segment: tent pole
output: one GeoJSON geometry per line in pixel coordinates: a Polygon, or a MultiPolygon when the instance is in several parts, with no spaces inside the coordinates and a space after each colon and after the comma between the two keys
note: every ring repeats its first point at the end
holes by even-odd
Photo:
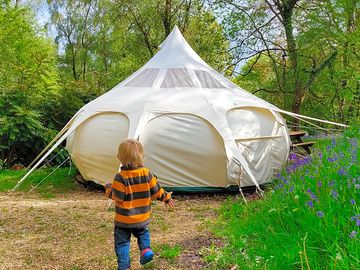
{"type": "Polygon", "coordinates": [[[51,145],[67,131],[69,127],[67,124],[52,140],[38,155],[27,167],[26,169],[30,169],[35,162],[51,147],[51,145]]]}
{"type": "Polygon", "coordinates": [[[34,165],[34,167],[29,170],[16,185],[11,191],[15,191],[28,176],[44,161],[46,157],[50,155],[58,145],[60,145],[67,137],[70,134],[69,129],[48,152],[34,165]]]}
{"type": "Polygon", "coordinates": [[[295,116],[299,118],[304,118],[310,120],[316,121],[329,124],[335,125],[343,127],[348,127],[348,125],[338,123],[325,120],[319,119],[298,114],[283,110],[279,109],[279,112],[282,113],[295,117],[295,116]]]}
{"type": "Polygon", "coordinates": [[[241,185],[241,180],[243,172],[242,167],[241,165],[240,167],[240,171],[238,181],[237,180],[238,184],[239,190],[242,197],[246,205],[248,205],[247,202],[247,201],[242,190],[241,185]]]}
{"type": "Polygon", "coordinates": [[[27,167],[27,169],[31,169],[29,168],[40,158],[42,154],[46,152],[55,141],[60,137],[69,129],[70,125],[73,121],[82,111],[79,111],[69,120],[63,128],[53,139],[41,152],[27,167]]]}

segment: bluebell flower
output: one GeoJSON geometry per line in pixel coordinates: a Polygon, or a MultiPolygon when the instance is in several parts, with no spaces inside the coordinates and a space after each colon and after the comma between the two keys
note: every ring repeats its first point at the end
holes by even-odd
{"type": "Polygon", "coordinates": [[[310,196],[312,200],[316,200],[317,202],[317,198],[315,194],[313,193],[311,193],[310,196]]]}
{"type": "Polygon", "coordinates": [[[332,138],[331,142],[332,146],[335,146],[336,145],[336,141],[335,138],[332,138]]]}
{"type": "Polygon", "coordinates": [[[357,148],[358,144],[358,139],[356,138],[351,138],[350,140],[350,144],[355,148],[357,148]]]}
{"type": "Polygon", "coordinates": [[[360,184],[356,184],[355,187],[356,189],[360,189],[360,184]]]}
{"type": "Polygon", "coordinates": [[[322,187],[322,182],[320,181],[318,181],[317,184],[318,187],[322,187]]]}
{"type": "Polygon", "coordinates": [[[350,200],[351,205],[353,205],[357,202],[353,199],[350,200]]]}
{"type": "Polygon", "coordinates": [[[335,180],[333,180],[329,182],[328,185],[329,187],[334,186],[335,182],[335,180]]]}
{"type": "Polygon", "coordinates": [[[324,213],[321,211],[317,211],[316,214],[319,218],[323,218],[324,217],[324,213]]]}
{"type": "Polygon", "coordinates": [[[334,162],[338,160],[338,156],[336,154],[332,157],[328,157],[327,160],[330,162],[334,162]]]}
{"type": "Polygon", "coordinates": [[[340,176],[344,176],[348,174],[342,167],[338,172],[338,173],[340,176]]]}
{"type": "Polygon", "coordinates": [[[332,197],[335,199],[338,197],[338,192],[337,191],[333,189],[331,192],[332,197]]]}
{"type": "Polygon", "coordinates": [[[352,231],[349,235],[350,238],[355,238],[358,233],[358,232],[354,230],[355,231],[352,231]]]}
{"type": "Polygon", "coordinates": [[[289,156],[289,160],[297,160],[297,155],[295,153],[291,152],[289,156]]]}
{"type": "Polygon", "coordinates": [[[309,201],[308,200],[307,205],[309,208],[313,208],[314,206],[313,201],[309,201]]]}

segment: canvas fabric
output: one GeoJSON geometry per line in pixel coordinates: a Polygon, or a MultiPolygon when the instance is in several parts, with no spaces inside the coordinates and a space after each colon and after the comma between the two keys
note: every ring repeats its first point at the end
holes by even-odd
{"type": "Polygon", "coordinates": [[[120,165],[116,157],[117,148],[120,142],[128,137],[138,139],[144,145],[145,155],[145,166],[150,168],[158,177],[161,184],[167,187],[227,187],[231,185],[250,186],[266,183],[280,170],[288,157],[290,142],[285,122],[279,113],[280,109],[240,88],[207,65],[192,49],[183,37],[176,26],[173,31],[163,43],[158,53],[142,68],[108,92],[81,108],[71,122],[69,130],[62,136],[67,138],[67,147],[72,159],[85,179],[101,184],[109,181],[118,170],[120,165]]]}

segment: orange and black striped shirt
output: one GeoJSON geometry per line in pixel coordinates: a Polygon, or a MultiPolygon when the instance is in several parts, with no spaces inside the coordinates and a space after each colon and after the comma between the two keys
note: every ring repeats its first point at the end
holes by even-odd
{"type": "Polygon", "coordinates": [[[116,175],[111,186],[106,191],[107,196],[115,201],[115,225],[122,228],[139,228],[148,226],[151,209],[151,201],[156,199],[168,203],[171,197],[172,196],[162,188],[158,182],[156,177],[146,168],[142,167],[136,169],[132,169],[124,166],[122,166],[120,171],[116,175]]]}

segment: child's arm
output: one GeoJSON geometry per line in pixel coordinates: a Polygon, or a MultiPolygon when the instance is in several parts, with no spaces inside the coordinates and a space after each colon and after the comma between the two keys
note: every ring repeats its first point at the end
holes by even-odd
{"type": "Polygon", "coordinates": [[[112,183],[108,182],[105,184],[106,196],[111,199],[115,201],[120,202],[124,201],[125,196],[126,192],[125,189],[125,185],[122,183],[119,175],[116,175],[116,176],[112,183]]]}
{"type": "Polygon", "coordinates": [[[171,197],[172,192],[167,192],[162,188],[157,180],[157,178],[151,174],[150,173],[151,178],[150,183],[150,189],[152,201],[156,199],[165,202],[168,206],[172,208],[174,206],[174,202],[172,198],[171,197]]]}

